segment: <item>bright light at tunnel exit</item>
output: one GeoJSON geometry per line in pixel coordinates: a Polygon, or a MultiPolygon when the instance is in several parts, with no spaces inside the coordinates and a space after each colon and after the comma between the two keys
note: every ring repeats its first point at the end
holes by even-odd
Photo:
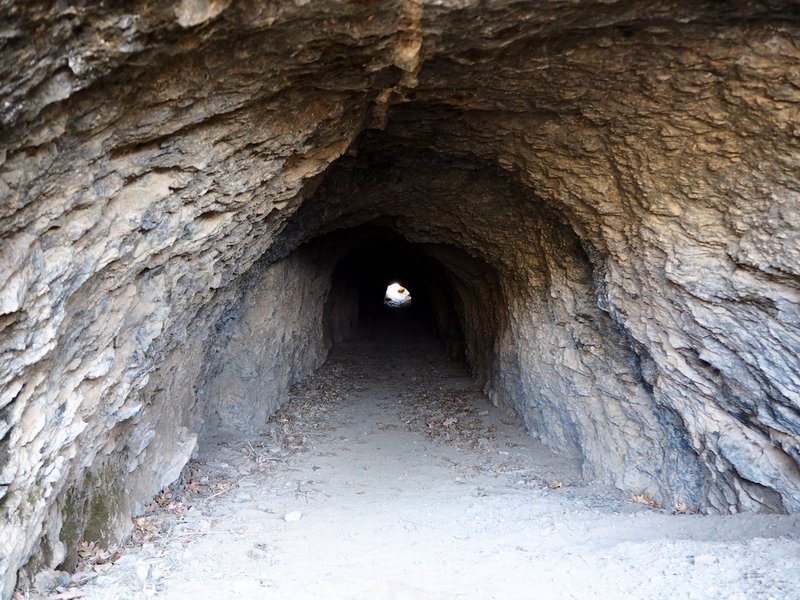
{"type": "Polygon", "coordinates": [[[398,308],[408,306],[411,302],[411,295],[408,289],[403,286],[399,283],[392,283],[387,288],[385,293],[384,302],[385,305],[392,308],[398,308]]]}

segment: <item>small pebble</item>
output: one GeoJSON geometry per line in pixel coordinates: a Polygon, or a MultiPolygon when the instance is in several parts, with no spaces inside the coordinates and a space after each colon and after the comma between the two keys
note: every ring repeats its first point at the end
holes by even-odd
{"type": "Polygon", "coordinates": [[[201,520],[196,524],[196,528],[198,531],[205,532],[210,531],[211,527],[211,522],[207,520],[201,520]]]}
{"type": "Polygon", "coordinates": [[[247,554],[249,558],[256,560],[262,560],[268,558],[268,553],[260,548],[251,548],[247,554]]]}
{"type": "Polygon", "coordinates": [[[127,565],[134,564],[138,559],[134,553],[127,553],[119,557],[114,563],[116,565],[127,565]]]}
{"type": "Polygon", "coordinates": [[[285,514],[283,518],[285,522],[290,523],[296,522],[300,520],[303,514],[299,511],[290,511],[285,514]]]}
{"type": "Polygon", "coordinates": [[[151,566],[147,563],[143,561],[139,561],[136,566],[135,570],[136,576],[139,582],[142,587],[146,586],[151,573],[151,566]]]}

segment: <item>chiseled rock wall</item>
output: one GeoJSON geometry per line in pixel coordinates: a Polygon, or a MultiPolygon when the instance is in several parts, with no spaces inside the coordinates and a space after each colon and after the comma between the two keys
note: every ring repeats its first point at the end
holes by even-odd
{"type": "Polygon", "coordinates": [[[701,462],[689,442],[679,415],[656,400],[649,377],[646,353],[599,304],[592,263],[575,231],[557,220],[557,215],[501,171],[469,163],[448,164],[431,156],[394,156],[389,161],[377,141],[365,157],[382,157],[371,170],[358,161],[339,163],[315,195],[294,216],[280,238],[304,231],[309,235],[331,228],[361,225],[390,212],[399,231],[422,247],[447,275],[444,281],[431,281],[429,287],[448,285],[457,301],[466,356],[492,402],[514,408],[534,435],[558,452],[582,458],[585,475],[631,490],[646,492],[671,505],[703,506],[705,499],[701,462]]]}
{"type": "MultiPolygon", "coordinates": [[[[365,112],[339,91],[319,92],[306,104],[290,79],[268,76],[276,66],[264,40],[250,39],[249,48],[258,59],[246,60],[247,43],[239,44],[237,57],[230,56],[230,39],[204,44],[204,34],[183,30],[166,2],[153,14],[98,13],[88,4],[77,9],[3,4],[4,41],[2,103],[4,129],[0,154],[0,236],[0,441],[0,567],[6,596],[14,586],[14,574],[36,547],[47,517],[72,487],[80,487],[90,466],[100,469],[129,423],[132,450],[160,447],[146,441],[153,433],[166,442],[133,472],[145,473],[152,492],[181,469],[199,429],[191,378],[176,381],[175,374],[202,370],[200,363],[184,371],[182,364],[202,360],[203,332],[193,333],[201,322],[215,323],[220,296],[234,297],[240,278],[270,245],[274,233],[331,160],[347,148],[365,112]],[[52,86],[72,81],[55,95],[42,95],[42,79],[52,86]],[[98,63],[76,75],[68,64],[98,63]],[[169,398],[157,392],[162,389],[177,392],[169,398]],[[149,385],[158,401],[143,392],[149,385]],[[160,40],[145,49],[146,39],[160,40]]],[[[240,24],[258,25],[253,16],[242,13],[240,24]]],[[[367,86],[369,73],[353,84],[367,86]]],[[[303,27],[299,37],[315,35],[303,27]]]]}
{"type": "MultiPolygon", "coordinates": [[[[584,456],[587,473],[626,488],[649,489],[667,501],[688,501],[705,510],[800,510],[800,201],[798,135],[800,92],[791,78],[800,64],[800,26],[793,1],[706,3],[684,1],[480,2],[471,0],[313,3],[206,0],[118,4],[0,0],[0,566],[4,596],[10,595],[17,570],[34,554],[32,566],[59,563],[81,536],[124,536],[127,516],[182,469],[207,415],[225,415],[225,404],[209,408],[205,387],[235,375],[216,353],[244,339],[242,293],[257,306],[270,301],[248,286],[261,270],[319,233],[384,217],[448,269],[467,353],[493,400],[513,404],[534,432],[556,449],[584,456]],[[113,494],[122,481],[136,494],[113,494]]],[[[320,323],[325,297],[315,292],[291,319],[320,323]]],[[[324,339],[311,340],[301,361],[320,361],[324,339]]],[[[300,287],[324,278],[320,272],[302,271],[300,287]]],[[[302,351],[289,341],[285,357],[302,351]]]]}
{"type": "Polygon", "coordinates": [[[215,433],[254,435],[280,405],[290,385],[320,366],[324,362],[331,341],[326,334],[324,305],[329,295],[333,264],[306,246],[286,258],[261,269],[254,267],[256,272],[242,290],[236,309],[226,316],[227,321],[216,347],[208,356],[209,371],[200,390],[206,408],[205,429],[215,433]]]}

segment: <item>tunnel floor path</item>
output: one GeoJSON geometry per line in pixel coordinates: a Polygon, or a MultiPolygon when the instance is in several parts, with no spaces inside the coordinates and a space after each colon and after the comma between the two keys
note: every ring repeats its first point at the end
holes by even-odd
{"type": "Polygon", "coordinates": [[[206,444],[179,485],[162,493],[147,515],[137,519],[135,540],[112,565],[84,565],[82,590],[93,598],[470,599],[619,599],[666,598],[747,600],[800,598],[800,532],[796,517],[747,515],[704,517],[650,507],[609,489],[583,483],[577,463],[557,457],[527,435],[509,412],[489,405],[461,365],[448,360],[439,344],[411,323],[399,320],[367,323],[353,339],[337,347],[316,375],[292,389],[290,400],[271,420],[257,441],[216,440],[206,444]]]}

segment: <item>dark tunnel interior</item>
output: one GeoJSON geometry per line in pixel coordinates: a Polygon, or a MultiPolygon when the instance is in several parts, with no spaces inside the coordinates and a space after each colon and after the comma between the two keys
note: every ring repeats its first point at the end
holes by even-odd
{"type": "Polygon", "coordinates": [[[391,228],[377,225],[366,225],[359,227],[337,231],[322,237],[316,242],[347,249],[337,263],[331,278],[331,290],[325,306],[325,319],[330,341],[335,344],[346,338],[349,333],[359,326],[371,336],[391,336],[392,332],[404,326],[422,328],[442,341],[452,358],[465,362],[463,333],[458,310],[458,295],[447,267],[431,256],[430,249],[424,245],[411,243],[391,228]],[[387,288],[391,283],[399,283],[410,292],[412,299],[409,305],[400,308],[387,306],[384,299],[387,288]]]}

